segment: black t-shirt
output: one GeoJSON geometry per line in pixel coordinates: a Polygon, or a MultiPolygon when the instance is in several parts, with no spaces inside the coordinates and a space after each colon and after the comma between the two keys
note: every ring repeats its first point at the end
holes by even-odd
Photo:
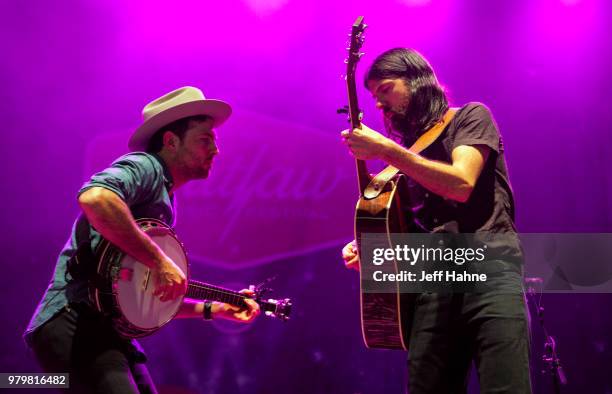
{"type": "Polygon", "coordinates": [[[457,147],[463,145],[484,145],[491,149],[487,160],[468,201],[463,203],[444,198],[426,189],[409,178],[409,199],[408,204],[412,209],[412,220],[416,230],[431,232],[448,232],[496,234],[488,243],[489,249],[493,248],[497,255],[503,256],[504,260],[510,259],[520,262],[522,255],[516,236],[516,228],[514,222],[514,200],[506,165],[502,140],[496,124],[488,108],[480,103],[469,103],[459,109],[452,120],[437,140],[419,154],[425,158],[452,164],[452,151],[457,147]]]}

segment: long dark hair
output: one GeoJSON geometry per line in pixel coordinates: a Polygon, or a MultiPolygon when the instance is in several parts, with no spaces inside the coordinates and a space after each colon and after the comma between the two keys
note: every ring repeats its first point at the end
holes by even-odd
{"type": "MultiPolygon", "coordinates": [[[[401,130],[394,130],[405,144],[409,143],[440,120],[448,109],[449,105],[445,91],[438,81],[432,68],[425,58],[415,50],[407,48],[394,48],[383,53],[376,58],[365,74],[364,83],[367,89],[369,81],[400,78],[406,82],[411,94],[406,116],[406,122],[403,122],[401,130]]],[[[387,124],[388,132],[392,133],[387,124]]]]}

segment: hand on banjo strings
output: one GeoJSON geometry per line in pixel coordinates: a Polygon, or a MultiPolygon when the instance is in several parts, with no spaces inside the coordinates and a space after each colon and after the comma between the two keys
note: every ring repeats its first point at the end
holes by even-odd
{"type": "Polygon", "coordinates": [[[187,282],[186,277],[182,270],[168,257],[166,255],[158,265],[158,267],[153,273],[155,277],[155,289],[153,295],[158,296],[161,301],[168,301],[173,300],[185,294],[187,290],[187,282]]]}

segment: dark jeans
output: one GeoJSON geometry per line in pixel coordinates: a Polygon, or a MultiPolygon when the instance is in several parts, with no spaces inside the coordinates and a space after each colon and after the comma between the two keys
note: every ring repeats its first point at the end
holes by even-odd
{"type": "Polygon", "coordinates": [[[466,393],[470,367],[473,359],[477,368],[480,385],[480,393],[500,393],[527,394],[531,393],[529,362],[529,328],[524,296],[520,293],[505,293],[492,292],[478,294],[474,293],[456,294],[426,293],[419,295],[416,300],[415,315],[409,343],[409,394],[436,393],[466,393]]]}
{"type": "Polygon", "coordinates": [[[106,319],[82,303],[64,309],[49,321],[29,335],[28,341],[39,363],[45,372],[70,373],[70,393],[130,393],[157,393],[144,362],[144,355],[138,352],[130,342],[120,338],[106,319]]]}

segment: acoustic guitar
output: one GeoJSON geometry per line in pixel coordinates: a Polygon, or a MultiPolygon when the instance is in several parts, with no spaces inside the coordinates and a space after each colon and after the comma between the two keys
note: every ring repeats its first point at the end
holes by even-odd
{"type": "MultiPolygon", "coordinates": [[[[355,210],[355,237],[360,263],[360,303],[362,332],[365,345],[369,348],[402,349],[407,350],[411,324],[413,317],[415,293],[401,291],[399,282],[395,282],[393,292],[386,288],[380,291],[372,291],[372,279],[375,271],[382,271],[382,274],[396,274],[400,272],[396,260],[382,265],[373,265],[371,256],[366,255],[362,246],[365,238],[370,242],[375,239],[376,247],[393,248],[392,234],[407,233],[410,229],[409,224],[413,220],[411,208],[401,202],[408,201],[408,180],[397,168],[390,165],[374,177],[369,174],[365,161],[356,159],[357,177],[360,196],[355,210]]],[[[348,96],[348,112],[351,130],[361,127],[362,114],[359,108],[356,90],[355,75],[357,63],[363,54],[361,50],[364,40],[365,23],[361,15],[352,26],[348,51],[346,81],[348,96]]],[[[418,154],[430,145],[440,136],[455,114],[456,109],[449,109],[442,119],[422,135],[409,150],[418,154]]],[[[368,250],[373,249],[370,244],[368,250]]]]}

